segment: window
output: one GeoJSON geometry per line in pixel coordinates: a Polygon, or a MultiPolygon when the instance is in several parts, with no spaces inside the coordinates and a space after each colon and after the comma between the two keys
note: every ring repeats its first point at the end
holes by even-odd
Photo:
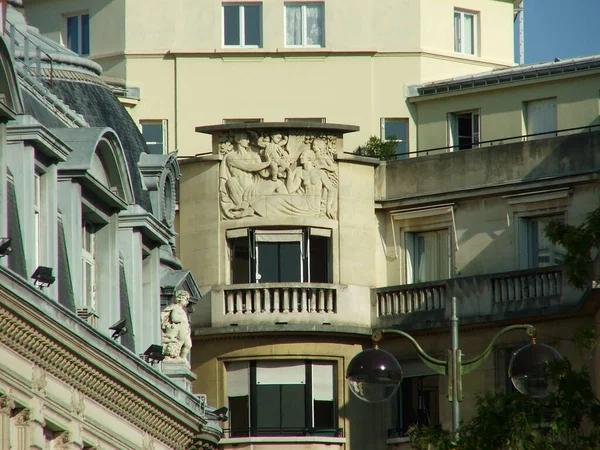
{"type": "Polygon", "coordinates": [[[545,227],[552,221],[564,222],[564,215],[555,215],[553,216],[547,216],[526,218],[527,242],[528,268],[538,268],[558,265],[562,264],[562,258],[563,252],[562,248],[552,244],[545,234],[545,227]]]}
{"type": "Polygon", "coordinates": [[[255,229],[242,230],[243,236],[229,238],[230,254],[231,280],[233,284],[241,283],[294,282],[332,283],[331,269],[330,230],[306,228],[302,229],[262,230],[255,229]]]}
{"type": "Polygon", "coordinates": [[[334,396],[335,364],[327,361],[274,360],[268,361],[232,362],[226,364],[230,437],[247,436],[295,436],[312,435],[333,436],[337,435],[337,414],[334,396]]]}
{"type": "Polygon", "coordinates": [[[324,10],[323,3],[308,3],[304,4],[298,3],[289,3],[285,5],[285,32],[286,46],[291,47],[324,47],[324,10]]]}
{"type": "Polygon", "coordinates": [[[34,267],[37,268],[40,264],[41,260],[40,256],[41,248],[41,196],[42,182],[40,173],[35,173],[34,178],[34,250],[34,267]]]}
{"type": "Polygon", "coordinates": [[[408,119],[402,118],[381,118],[381,140],[392,140],[396,142],[396,154],[401,158],[406,158],[408,155],[408,119]]]}
{"type": "Polygon", "coordinates": [[[415,233],[407,233],[407,268],[409,272],[408,281],[414,283],[442,280],[450,278],[450,234],[448,229],[415,233]]]}
{"type": "Polygon", "coordinates": [[[233,124],[252,123],[259,123],[263,122],[263,118],[226,118],[222,120],[224,124],[233,124]]]}
{"type": "Polygon", "coordinates": [[[540,100],[526,102],[526,131],[527,135],[538,134],[535,136],[528,136],[527,140],[532,140],[556,136],[557,125],[556,104],[556,98],[540,100]]]}
{"type": "Polygon", "coordinates": [[[476,46],[477,34],[477,14],[472,12],[467,12],[458,10],[454,10],[454,48],[455,52],[472,55],[475,55],[477,50],[476,46]]]}
{"type": "Polygon", "coordinates": [[[428,426],[439,425],[439,379],[438,375],[431,375],[408,378],[404,378],[392,400],[392,428],[388,430],[388,438],[401,437],[405,436],[409,428],[413,425],[421,425],[428,426]]]}
{"type": "Polygon", "coordinates": [[[81,15],[76,15],[67,17],[67,47],[71,50],[80,55],[89,55],[90,51],[89,44],[89,14],[83,14],[81,15]]]}
{"type": "Polygon", "coordinates": [[[470,111],[457,113],[450,113],[448,118],[449,126],[449,130],[450,146],[455,150],[459,150],[470,149],[476,147],[480,141],[480,115],[478,110],[474,111],[470,111]]]}
{"type": "Polygon", "coordinates": [[[94,225],[84,220],[82,224],[82,284],[83,290],[80,307],[83,313],[93,314],[96,309],[96,259],[96,254],[95,229],[94,225]]]}
{"type": "Polygon", "coordinates": [[[326,119],[324,118],[285,118],[285,122],[294,122],[313,123],[326,123],[326,119]]]}
{"type": "Polygon", "coordinates": [[[141,120],[140,123],[142,134],[149,150],[151,154],[162,154],[167,153],[166,124],[167,120],[141,120]]]}
{"type": "Polygon", "coordinates": [[[233,4],[224,3],[223,6],[223,46],[229,46],[252,47],[261,47],[261,26],[261,3],[233,4]]]}

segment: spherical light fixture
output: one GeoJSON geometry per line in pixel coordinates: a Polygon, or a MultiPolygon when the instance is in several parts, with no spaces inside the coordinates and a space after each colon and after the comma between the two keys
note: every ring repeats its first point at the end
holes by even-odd
{"type": "Polygon", "coordinates": [[[548,364],[554,361],[562,359],[561,355],[554,349],[547,345],[534,343],[525,346],[516,352],[513,356],[509,365],[508,374],[515,388],[521,393],[533,398],[542,398],[546,396],[551,392],[553,387],[551,382],[548,378],[545,369],[548,364]]]}
{"type": "Polygon", "coordinates": [[[392,397],[397,390],[402,380],[402,370],[400,365],[394,356],[387,351],[376,348],[363,351],[356,355],[350,362],[347,369],[346,375],[351,391],[361,400],[371,403],[377,403],[382,402],[392,397]]]}

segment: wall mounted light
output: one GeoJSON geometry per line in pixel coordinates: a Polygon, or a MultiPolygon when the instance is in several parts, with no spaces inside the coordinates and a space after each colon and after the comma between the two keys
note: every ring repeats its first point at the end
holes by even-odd
{"type": "Polygon", "coordinates": [[[153,344],[141,355],[140,356],[150,364],[153,365],[162,361],[165,357],[162,346],[163,345],[153,344]]]}
{"type": "Polygon", "coordinates": [[[113,331],[113,335],[112,333],[111,338],[115,340],[124,335],[128,333],[128,328],[126,327],[127,323],[127,319],[122,319],[110,327],[108,328],[113,331]]]}
{"type": "Polygon", "coordinates": [[[53,269],[51,267],[39,266],[34,272],[31,277],[34,281],[34,285],[38,286],[41,289],[48,287],[55,282],[55,278],[52,273],[53,269]]]}
{"type": "Polygon", "coordinates": [[[0,239],[0,257],[4,257],[12,252],[12,248],[11,245],[12,239],[9,237],[3,237],[1,238],[0,239]]]}

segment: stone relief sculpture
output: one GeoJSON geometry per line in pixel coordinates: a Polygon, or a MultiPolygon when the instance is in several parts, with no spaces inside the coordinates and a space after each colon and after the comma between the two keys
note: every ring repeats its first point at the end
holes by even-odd
{"type": "Polygon", "coordinates": [[[337,219],[337,202],[338,186],[337,165],[334,160],[336,137],[311,134],[296,135],[292,134],[287,135],[276,130],[262,135],[251,131],[244,131],[231,135],[221,135],[219,141],[219,152],[224,156],[220,168],[220,202],[224,219],[235,219],[253,216],[268,217],[289,216],[307,216],[337,219]]]}
{"type": "Polygon", "coordinates": [[[173,303],[165,308],[161,314],[161,322],[163,353],[165,357],[164,363],[172,362],[189,364],[187,357],[192,345],[191,338],[191,330],[187,314],[186,307],[189,302],[189,292],[182,290],[175,291],[175,297],[173,303]]]}

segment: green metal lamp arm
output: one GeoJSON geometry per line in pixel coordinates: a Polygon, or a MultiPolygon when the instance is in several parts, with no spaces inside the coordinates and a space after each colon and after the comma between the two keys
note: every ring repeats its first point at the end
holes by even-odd
{"type": "Polygon", "coordinates": [[[514,330],[525,329],[528,337],[529,337],[533,343],[537,334],[537,330],[532,325],[526,324],[520,324],[507,327],[499,331],[493,338],[485,350],[481,353],[473,358],[461,362],[461,372],[463,375],[471,372],[481,367],[491,352],[496,341],[503,335],[514,330]]]}
{"type": "Polygon", "coordinates": [[[448,362],[434,358],[426,353],[412,336],[400,330],[394,329],[381,329],[373,332],[372,337],[373,344],[376,346],[382,339],[384,334],[397,334],[406,338],[414,347],[423,363],[437,373],[443,375],[448,375],[448,362]]]}

